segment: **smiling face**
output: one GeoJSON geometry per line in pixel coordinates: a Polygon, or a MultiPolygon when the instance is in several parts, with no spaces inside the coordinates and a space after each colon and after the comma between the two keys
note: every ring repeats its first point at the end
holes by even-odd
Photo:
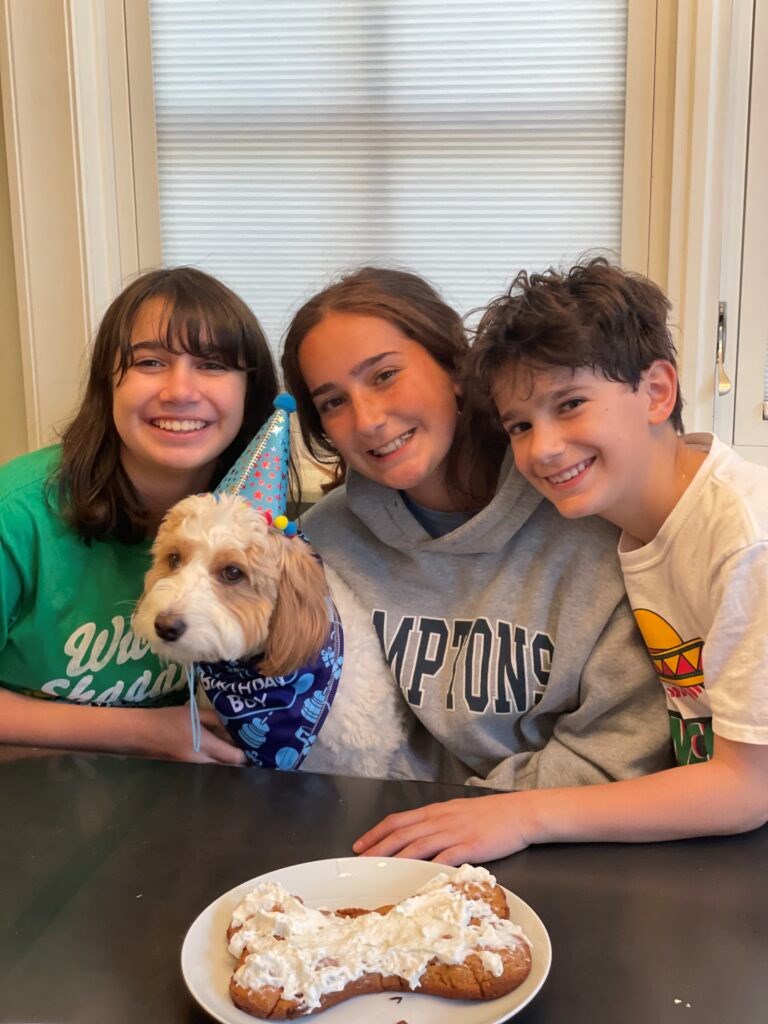
{"type": "Polygon", "coordinates": [[[407,493],[415,502],[437,510],[453,508],[445,479],[446,459],[454,438],[458,415],[457,398],[458,388],[450,374],[437,363],[422,345],[406,336],[391,323],[378,317],[344,312],[331,312],[304,337],[299,352],[299,366],[326,434],[348,465],[373,481],[407,493]]]}
{"type": "Polygon", "coordinates": [[[635,392],[630,385],[610,381],[588,369],[553,368],[533,371],[524,365],[516,370],[502,369],[496,373],[491,390],[503,426],[509,436],[517,468],[567,519],[597,514],[620,526],[624,526],[647,491],[654,458],[653,425],[662,421],[645,378],[635,392]]]}
{"type": "Polygon", "coordinates": [[[246,372],[228,366],[214,355],[194,356],[180,349],[169,351],[162,343],[167,313],[162,299],[150,299],[139,308],[131,333],[132,363],[121,378],[117,374],[113,391],[113,414],[115,426],[121,441],[121,461],[130,479],[141,493],[151,494],[157,482],[166,485],[170,475],[193,490],[206,487],[218,457],[235,438],[242,424],[246,383],[246,372]]]}

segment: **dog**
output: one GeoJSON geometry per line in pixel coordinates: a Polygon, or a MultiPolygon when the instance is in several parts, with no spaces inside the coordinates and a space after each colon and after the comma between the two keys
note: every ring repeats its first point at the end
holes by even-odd
{"type": "Polygon", "coordinates": [[[312,771],[383,778],[411,778],[407,759],[409,712],[385,661],[373,625],[355,596],[332,569],[322,563],[302,537],[291,537],[270,525],[266,516],[241,497],[226,494],[203,494],[185,498],[169,511],[160,527],[152,549],[153,563],[145,578],[144,589],[133,616],[133,629],[160,657],[186,666],[225,662],[234,672],[260,654],[259,675],[271,679],[288,675],[317,658],[327,645],[333,604],[343,624],[344,651],[336,693],[325,721],[314,736],[300,768],[312,771]]]}

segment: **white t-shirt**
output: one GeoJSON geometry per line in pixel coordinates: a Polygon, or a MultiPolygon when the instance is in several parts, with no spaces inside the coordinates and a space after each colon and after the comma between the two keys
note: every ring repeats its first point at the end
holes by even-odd
{"type": "Polygon", "coordinates": [[[681,765],[705,760],[712,755],[712,732],[729,740],[768,745],[768,468],[747,463],[712,434],[685,435],[687,445],[708,452],[695,477],[655,538],[645,545],[625,533],[620,539],[619,554],[630,603],[666,693],[676,757],[681,765]]]}

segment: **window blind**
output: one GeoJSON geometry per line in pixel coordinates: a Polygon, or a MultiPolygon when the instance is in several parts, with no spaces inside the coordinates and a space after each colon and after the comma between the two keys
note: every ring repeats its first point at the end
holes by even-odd
{"type": "Polygon", "coordinates": [[[461,312],[477,307],[502,290],[517,270],[566,263],[587,249],[620,250],[627,20],[626,0],[214,0],[150,0],[163,255],[166,264],[192,263],[224,279],[252,306],[276,348],[293,310],[339,271],[370,261],[415,270],[428,277],[461,312]]]}

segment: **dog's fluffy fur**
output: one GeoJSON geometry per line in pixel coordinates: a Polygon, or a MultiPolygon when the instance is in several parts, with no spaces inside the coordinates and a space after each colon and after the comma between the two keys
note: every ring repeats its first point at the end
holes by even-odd
{"type": "Polygon", "coordinates": [[[315,659],[327,638],[329,623],[326,601],[329,588],[344,627],[345,648],[342,674],[330,712],[302,767],[308,770],[386,777],[404,777],[407,709],[383,657],[371,621],[349,589],[329,567],[324,568],[306,543],[268,526],[264,517],[240,497],[207,494],[186,498],[171,509],[161,525],[153,549],[153,566],[146,575],[144,591],[133,618],[134,632],[148,640],[155,654],[185,665],[200,661],[245,660],[263,652],[263,674],[283,675],[315,659]]]}

